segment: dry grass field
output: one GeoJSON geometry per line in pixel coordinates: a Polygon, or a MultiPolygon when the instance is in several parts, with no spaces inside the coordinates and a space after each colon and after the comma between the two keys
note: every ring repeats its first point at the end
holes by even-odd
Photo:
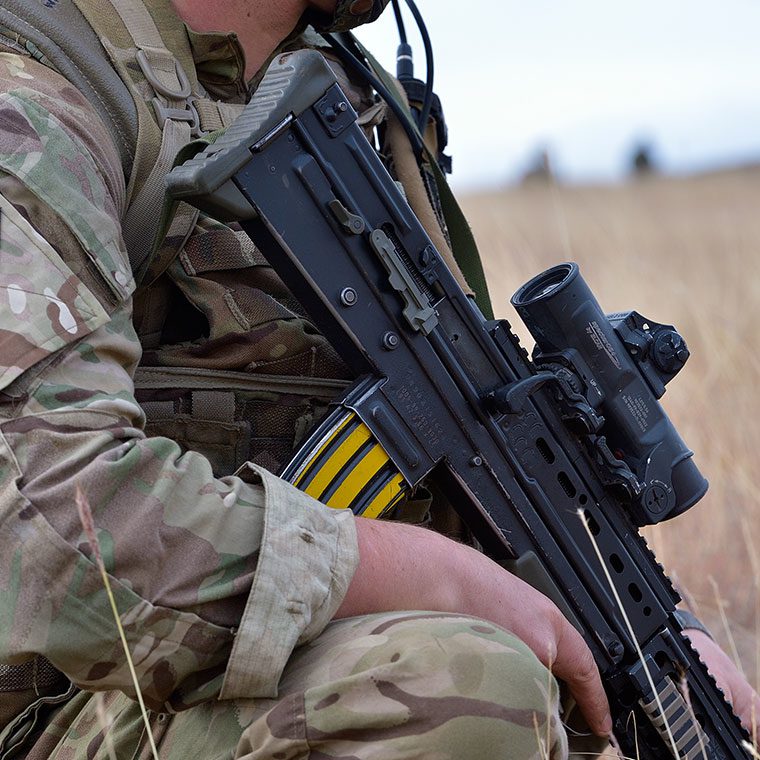
{"type": "Polygon", "coordinates": [[[533,344],[509,303],[510,295],[525,281],[553,263],[575,260],[606,312],[635,309],[657,322],[675,324],[688,342],[692,356],[682,373],[669,385],[663,403],[711,485],[708,495],[691,511],[673,521],[645,531],[661,563],[691,596],[701,615],[728,650],[738,658],[751,682],[760,683],[756,640],[760,624],[760,492],[755,482],[760,439],[760,274],[760,169],[748,169],[684,178],[652,177],[618,186],[563,187],[552,184],[535,184],[460,199],[481,248],[496,314],[509,319],[528,346],[533,344]]]}

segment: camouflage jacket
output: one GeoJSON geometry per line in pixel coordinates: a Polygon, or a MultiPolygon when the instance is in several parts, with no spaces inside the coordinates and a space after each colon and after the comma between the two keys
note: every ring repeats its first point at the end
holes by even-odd
{"type": "MultiPolygon", "coordinates": [[[[100,543],[145,700],[154,709],[178,710],[213,697],[274,696],[281,671],[295,646],[318,636],[341,602],[358,560],[352,514],[325,508],[255,464],[247,463],[238,474],[215,471],[207,458],[159,435],[146,435],[144,413],[135,396],[134,375],[143,351],[132,317],[135,286],[119,227],[127,188],[111,137],[88,102],[56,72],[7,48],[0,55],[0,663],[18,664],[42,654],[82,689],[134,692],[105,592],[74,502],[79,487],[91,506],[100,543]]],[[[306,321],[289,308],[286,293],[278,302],[270,297],[272,277],[233,229],[202,218],[165,280],[141,296],[143,314],[182,296],[202,313],[210,296],[227,304],[226,314],[207,314],[202,346],[181,328],[166,351],[157,340],[141,361],[156,366],[181,365],[251,371],[340,376],[340,365],[306,321]],[[219,261],[231,250],[250,261],[253,280],[231,274],[219,261]],[[259,319],[253,324],[242,307],[252,304],[259,319]]],[[[232,93],[243,92],[242,53],[233,37],[204,35],[193,38],[195,62],[232,93]]]]}

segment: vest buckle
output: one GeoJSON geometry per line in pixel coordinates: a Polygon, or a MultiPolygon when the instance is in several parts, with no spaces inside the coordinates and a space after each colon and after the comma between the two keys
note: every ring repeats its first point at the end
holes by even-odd
{"type": "Polygon", "coordinates": [[[176,76],[176,87],[166,83],[166,78],[160,79],[153,67],[145,50],[139,49],[136,55],[136,60],[144,76],[157,95],[152,100],[152,104],[159,127],[163,130],[167,120],[190,124],[191,136],[195,138],[202,136],[204,132],[200,127],[200,117],[195,103],[197,99],[192,93],[190,80],[180,62],[167,51],[160,51],[161,54],[169,57],[173,63],[176,76]],[[162,97],[168,101],[179,101],[179,105],[185,107],[177,107],[164,103],[162,97]]]}

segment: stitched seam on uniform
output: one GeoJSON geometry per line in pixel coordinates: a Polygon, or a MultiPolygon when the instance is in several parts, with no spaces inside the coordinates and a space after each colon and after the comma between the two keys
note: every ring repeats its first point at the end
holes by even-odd
{"type": "MultiPolygon", "coordinates": [[[[38,420],[45,420],[51,417],[85,414],[90,415],[103,416],[118,422],[122,421],[126,418],[122,415],[100,409],[79,408],[75,407],[69,407],[67,408],[53,410],[42,413],[29,414],[14,418],[13,421],[19,421],[28,418],[38,420]]],[[[0,434],[2,431],[3,426],[8,426],[9,422],[0,422],[0,434]]],[[[140,437],[135,440],[142,440],[140,437]]],[[[42,384],[45,384],[43,379],[42,384]]]]}
{"type": "MultiPolygon", "coordinates": [[[[197,276],[197,272],[191,261],[184,248],[179,255],[180,261],[185,269],[189,275],[193,276],[197,276]]],[[[169,236],[167,234],[167,239],[169,236]]]]}
{"type": "MultiPolygon", "coordinates": [[[[338,576],[336,569],[338,562],[339,540],[332,541],[332,552],[328,563],[330,579],[322,599],[315,607],[311,616],[310,624],[323,608],[330,602],[334,595],[336,590],[336,580],[338,576]]],[[[340,535],[342,528],[343,527],[336,523],[336,534],[340,535]]],[[[313,529],[303,526],[299,526],[302,531],[311,532],[313,529]]],[[[308,626],[304,630],[310,627],[308,626]]]]}
{"type": "MultiPolygon", "coordinates": [[[[0,195],[0,211],[9,221],[26,239],[30,244],[43,253],[48,262],[53,265],[64,283],[73,276],[92,297],[96,303],[100,304],[98,297],[84,280],[69,265],[60,254],[30,222],[17,209],[12,201],[0,195]]],[[[77,311],[81,314],[95,318],[99,315],[90,308],[78,307],[77,311]]],[[[46,298],[46,294],[19,288],[25,294],[46,298]]],[[[26,188],[23,182],[14,175],[7,174],[26,188]]],[[[106,286],[102,291],[108,293],[110,289],[106,286]]],[[[8,289],[8,286],[0,285],[0,288],[8,289]]],[[[60,214],[55,213],[60,219],[60,214]]],[[[97,283],[102,288],[103,284],[97,283]]],[[[77,238],[77,243],[81,245],[77,238]]]]}
{"type": "Polygon", "coordinates": [[[235,318],[244,330],[248,331],[251,330],[251,323],[246,318],[236,302],[232,291],[227,290],[224,295],[224,300],[235,318]]]}
{"type": "MultiPolygon", "coordinates": [[[[122,250],[119,244],[119,232],[116,221],[107,211],[88,198],[88,202],[94,212],[97,221],[101,216],[105,218],[110,229],[107,238],[101,238],[90,225],[89,219],[85,216],[85,225],[88,229],[66,222],[66,208],[61,208],[60,197],[52,198],[36,180],[28,174],[22,179],[10,168],[2,168],[15,177],[55,212],[72,232],[107,284],[118,298],[125,300],[131,295],[132,291],[129,287],[135,283],[127,261],[123,260],[122,250]],[[111,246],[117,253],[116,259],[121,267],[126,265],[127,269],[123,273],[127,279],[125,286],[118,282],[113,273],[107,270],[97,249],[93,250],[92,241],[87,239],[87,232],[93,233],[96,241],[103,250],[108,252],[108,258],[112,256],[111,246]]],[[[108,193],[107,185],[92,155],[78,137],[68,132],[59,118],[43,106],[14,92],[0,95],[0,102],[6,102],[29,123],[30,119],[24,108],[18,108],[15,101],[30,109],[30,113],[36,117],[52,121],[59,130],[63,140],[68,141],[77,148],[78,154],[87,164],[89,169],[98,180],[104,193],[108,193]]]]}
{"type": "MultiPolygon", "coordinates": [[[[77,64],[73,59],[69,58],[69,60],[77,71],[78,71],[91,87],[94,94],[105,110],[111,117],[116,130],[122,139],[124,146],[128,148],[131,155],[134,155],[131,145],[120,127],[118,119],[114,117],[118,114],[114,114],[109,107],[107,102],[103,100],[98,90],[87,75],[77,64]]],[[[24,20],[11,11],[6,9],[8,13],[24,25],[31,26],[24,20]]]]}
{"type": "Polygon", "coordinates": [[[9,458],[17,476],[21,478],[22,471],[19,463],[14,451],[3,432],[0,425],[0,450],[6,452],[9,458]]]}

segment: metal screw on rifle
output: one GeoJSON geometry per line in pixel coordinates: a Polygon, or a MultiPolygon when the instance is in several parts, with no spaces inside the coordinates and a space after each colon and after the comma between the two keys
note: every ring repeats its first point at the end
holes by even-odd
{"type": "Polygon", "coordinates": [[[325,118],[330,122],[334,122],[338,117],[341,113],[345,113],[348,109],[348,105],[345,101],[341,101],[333,106],[326,109],[325,114],[325,118]]]}
{"type": "Polygon", "coordinates": [[[475,455],[469,460],[469,464],[474,467],[479,467],[483,465],[483,460],[481,456],[477,455],[475,455]]]}
{"type": "Polygon", "coordinates": [[[344,306],[349,307],[354,306],[358,300],[358,296],[356,292],[353,288],[347,287],[341,291],[340,298],[341,302],[344,306]]]}
{"type": "Polygon", "coordinates": [[[643,499],[646,506],[650,511],[656,514],[662,513],[668,507],[668,488],[663,484],[656,481],[648,486],[644,493],[643,499]]]}
{"type": "Polygon", "coordinates": [[[383,347],[389,350],[394,350],[399,346],[400,342],[398,335],[392,332],[388,332],[383,336],[382,343],[383,347]]]}
{"type": "Polygon", "coordinates": [[[658,336],[655,342],[653,353],[653,358],[656,365],[665,372],[672,373],[678,372],[683,366],[689,357],[689,351],[683,338],[676,331],[665,331],[658,336]]]}

